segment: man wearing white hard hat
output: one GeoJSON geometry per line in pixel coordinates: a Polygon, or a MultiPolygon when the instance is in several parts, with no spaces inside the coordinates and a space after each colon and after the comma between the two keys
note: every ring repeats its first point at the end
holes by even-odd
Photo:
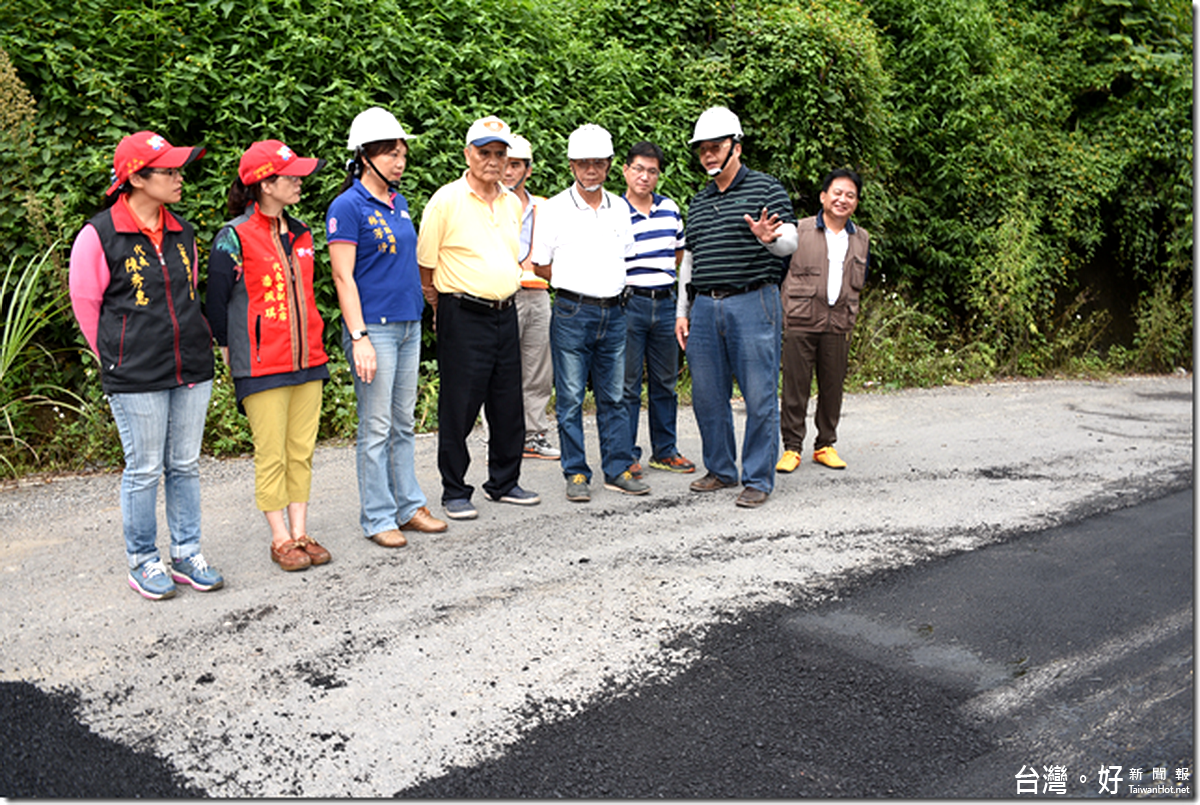
{"type": "Polygon", "coordinates": [[[546,410],[553,386],[552,364],[549,341],[551,310],[548,281],[536,275],[530,258],[533,232],[536,222],[537,206],[546,199],[528,192],[526,183],[532,172],[533,156],[531,142],[519,135],[513,135],[502,182],[518,197],[523,207],[519,259],[522,270],[521,285],[516,297],[520,338],[525,429],[524,458],[558,460],[561,452],[550,443],[547,435],[550,425],[546,410]]]}
{"type": "Polygon", "coordinates": [[[551,324],[551,342],[562,469],[567,480],[566,497],[579,503],[590,500],[591,469],[588,465],[581,412],[589,374],[592,380],[605,489],[639,496],[649,492],[649,486],[633,477],[629,467],[633,463],[627,413],[623,405],[626,326],[624,315],[625,257],[632,252],[634,242],[628,209],[623,200],[602,188],[614,155],[611,135],[599,125],[586,124],[573,131],[568,140],[568,160],[576,182],[541,205],[531,253],[536,273],[550,281],[556,292],[551,324]]]}
{"type": "Polygon", "coordinates": [[[794,252],[797,242],[796,218],[786,191],[775,177],[746,168],[741,162],[743,132],[737,115],[725,107],[711,107],[699,117],[690,142],[711,181],[690,201],[686,231],[686,248],[679,270],[681,287],[688,288],[677,302],[676,336],[686,352],[693,382],[693,410],[701,435],[705,476],[691,484],[692,491],[704,493],[744,485],[735,504],[749,509],[763,504],[773,490],[779,449],[778,381],[780,372],[782,313],[780,298],[781,258],[794,252]],[[736,377],[745,402],[746,422],[742,448],[742,470],[739,478],[731,402],[732,378],[736,377]]]}
{"type": "Polygon", "coordinates": [[[486,496],[494,501],[523,505],[539,504],[541,498],[519,486],[524,430],[519,339],[515,295],[520,286],[519,239],[522,206],[517,198],[500,183],[512,135],[507,124],[493,115],[476,120],[467,131],[464,152],[468,167],[461,178],[436,190],[422,214],[416,252],[426,298],[434,309],[440,382],[438,407],[439,425],[438,462],[443,484],[442,504],[450,519],[472,519],[479,516],[471,500],[474,488],[464,480],[470,461],[467,438],[484,403],[490,432],[488,443],[488,479],[483,485],[486,496]]]}

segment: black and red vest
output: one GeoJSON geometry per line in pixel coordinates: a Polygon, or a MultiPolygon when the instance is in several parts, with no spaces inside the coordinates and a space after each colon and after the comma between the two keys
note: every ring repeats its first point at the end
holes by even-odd
{"type": "Polygon", "coordinates": [[[108,264],[110,280],[102,299],[98,328],[97,346],[100,358],[102,388],[107,394],[155,391],[206,381],[214,376],[211,332],[195,286],[196,275],[194,230],[189,223],[165,210],[161,252],[140,229],[125,205],[118,203],[94,216],[89,222],[95,228],[108,264]]]}
{"type": "Polygon", "coordinates": [[[314,249],[311,231],[302,221],[283,215],[288,227],[290,249],[286,248],[279,235],[277,219],[265,216],[252,203],[243,215],[226,224],[216,238],[213,250],[227,252],[235,263],[235,275],[228,302],[227,335],[231,373],[234,378],[257,377],[294,372],[324,365],[329,361],[323,345],[323,322],[313,297],[314,249]]]}

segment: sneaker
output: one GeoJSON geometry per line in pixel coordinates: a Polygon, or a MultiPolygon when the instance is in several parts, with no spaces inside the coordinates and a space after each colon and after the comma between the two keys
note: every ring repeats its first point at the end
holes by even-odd
{"type": "Polygon", "coordinates": [[[582,474],[575,474],[568,479],[566,490],[566,496],[568,500],[579,502],[585,502],[590,501],[590,492],[586,476],[582,474]]]}
{"type": "Polygon", "coordinates": [[[558,460],[561,454],[559,450],[551,445],[544,434],[539,434],[537,436],[527,439],[524,446],[523,457],[527,458],[551,460],[558,460]]]}
{"type": "Polygon", "coordinates": [[[474,519],[479,515],[477,511],[468,498],[446,500],[443,504],[447,517],[457,520],[474,519]]]}
{"type": "Polygon", "coordinates": [[[695,464],[678,453],[673,456],[664,458],[654,458],[649,462],[649,466],[655,469],[675,472],[680,473],[693,473],[695,470],[695,464]]]}
{"type": "Polygon", "coordinates": [[[146,598],[152,600],[160,600],[175,596],[176,588],[166,568],[160,559],[153,559],[144,562],[136,568],[132,568],[129,572],[128,580],[131,588],[146,598]]]}
{"type": "Polygon", "coordinates": [[[635,479],[642,479],[644,474],[643,468],[640,462],[634,462],[629,468],[627,472],[635,479]]]}
{"type": "Polygon", "coordinates": [[[775,468],[777,472],[790,473],[796,470],[801,465],[801,456],[799,452],[791,450],[785,450],[778,462],[775,468]]]}
{"type": "Polygon", "coordinates": [[[525,490],[518,485],[514,485],[509,491],[498,498],[488,495],[489,499],[500,502],[521,505],[535,505],[540,503],[540,496],[530,491],[525,490]]]}
{"type": "Polygon", "coordinates": [[[831,445],[817,450],[813,453],[813,461],[833,469],[844,469],[847,465],[838,455],[835,449],[831,445]]]}
{"type": "Polygon", "coordinates": [[[172,560],[171,576],[175,582],[182,584],[189,584],[195,589],[202,592],[211,591],[221,588],[224,583],[223,577],[216,569],[209,566],[202,554],[198,553],[191,556],[172,560]]]}
{"type": "Polygon", "coordinates": [[[621,492],[632,495],[643,495],[649,493],[650,489],[649,485],[633,477],[631,471],[626,471],[616,478],[610,479],[606,478],[604,486],[608,489],[621,492]]]}

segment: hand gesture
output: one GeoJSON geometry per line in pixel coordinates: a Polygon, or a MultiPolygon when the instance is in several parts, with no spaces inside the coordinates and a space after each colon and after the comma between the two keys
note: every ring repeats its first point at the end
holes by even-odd
{"type": "Polygon", "coordinates": [[[768,209],[764,207],[759,218],[755,220],[749,215],[744,215],[744,219],[750,227],[751,231],[761,242],[765,244],[774,242],[779,236],[777,231],[781,225],[778,215],[768,215],[768,209]]]}

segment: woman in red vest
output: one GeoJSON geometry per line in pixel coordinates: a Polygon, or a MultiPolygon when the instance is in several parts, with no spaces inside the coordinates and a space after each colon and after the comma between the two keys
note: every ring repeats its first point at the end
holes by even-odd
{"type": "Polygon", "coordinates": [[[130,587],[152,601],[175,596],[175,582],[203,591],[220,589],[224,579],[201,555],[199,456],[213,376],[212,338],[197,291],[197,251],[192,225],[165,209],[182,198],[181,168],[204,155],[202,147],[173,147],[155,132],[142,131],[123,138],[115,151],[113,176],[105,207],[78,232],[70,257],[70,292],[73,309],[87,342],[99,360],[102,386],[114,415],[125,457],[120,496],[130,587]],[[171,540],[169,572],[157,551],[156,501],[159,478],[164,477],[166,514],[171,540]]]}
{"type": "Polygon", "coordinates": [[[278,139],[254,143],[241,157],[237,177],[229,192],[228,209],[233,218],[218,233],[210,256],[207,309],[214,335],[231,370],[238,405],[247,415],[254,440],[256,505],[264,512],[271,532],[270,557],[287,572],[327,563],[331,554],[308,535],[306,519],[323,384],[329,377],[322,340],[324,324],[313,297],[313,238],[307,225],[286,213],[285,208],[300,201],[302,177],[312,175],[325,161],[300,157],[278,139]]]}

